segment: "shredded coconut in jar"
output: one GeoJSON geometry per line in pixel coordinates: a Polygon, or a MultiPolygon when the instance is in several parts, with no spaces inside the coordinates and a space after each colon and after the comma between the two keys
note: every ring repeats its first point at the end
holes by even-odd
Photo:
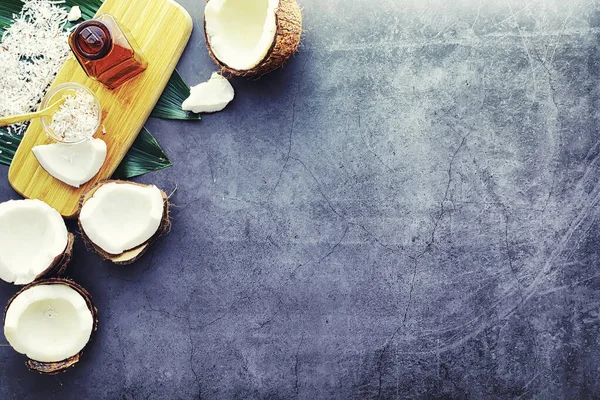
{"type": "MultiPolygon", "coordinates": [[[[23,0],[23,7],[21,13],[14,16],[14,21],[6,30],[0,42],[0,117],[12,115],[17,115],[35,111],[49,86],[69,55],[68,34],[64,29],[67,19],[68,12],[60,6],[61,1],[43,0],[23,0]]],[[[8,127],[8,133],[22,134],[27,126],[25,122],[8,127]]]]}
{"type": "Polygon", "coordinates": [[[92,95],[82,90],[78,90],[74,95],[67,95],[64,102],[54,114],[50,126],[55,135],[63,141],[68,142],[75,142],[90,138],[94,135],[98,127],[99,115],[100,111],[94,98],[92,95]]]}

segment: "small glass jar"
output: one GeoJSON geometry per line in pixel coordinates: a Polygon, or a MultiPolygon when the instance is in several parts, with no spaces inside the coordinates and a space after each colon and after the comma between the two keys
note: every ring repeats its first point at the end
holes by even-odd
{"type": "Polygon", "coordinates": [[[129,31],[124,27],[119,25],[115,18],[108,14],[102,14],[95,19],[83,22],[69,35],[69,44],[75,56],[88,76],[100,82],[109,88],[114,89],[141,73],[147,68],[147,62],[137,43],[129,31]]]}
{"type": "Polygon", "coordinates": [[[47,136],[59,143],[68,144],[78,144],[90,139],[96,132],[100,126],[102,118],[102,110],[99,99],[94,92],[84,85],[74,82],[69,82],[58,85],[49,90],[43,99],[39,107],[39,111],[48,107],[55,102],[69,95],[74,96],[80,91],[85,92],[93,96],[98,118],[94,129],[90,133],[88,137],[83,137],[75,139],[64,138],[55,133],[52,127],[52,123],[54,115],[50,115],[41,117],[41,123],[47,136]]]}

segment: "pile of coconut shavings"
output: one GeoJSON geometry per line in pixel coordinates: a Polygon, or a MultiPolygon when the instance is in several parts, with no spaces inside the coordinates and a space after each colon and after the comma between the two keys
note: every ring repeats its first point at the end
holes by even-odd
{"type": "Polygon", "coordinates": [[[91,138],[97,130],[100,111],[93,96],[85,91],[79,90],[74,94],[66,96],[64,102],[54,114],[51,122],[50,127],[56,136],[67,142],[75,142],[91,138]]]}
{"type": "MultiPolygon", "coordinates": [[[[36,110],[47,89],[51,83],[69,55],[68,34],[64,30],[68,14],[66,10],[59,6],[64,1],[40,0],[23,0],[24,5],[20,14],[14,16],[14,21],[4,34],[0,43],[0,117],[28,113],[36,110]]],[[[22,134],[27,126],[26,122],[7,127],[10,134],[22,134]]]]}

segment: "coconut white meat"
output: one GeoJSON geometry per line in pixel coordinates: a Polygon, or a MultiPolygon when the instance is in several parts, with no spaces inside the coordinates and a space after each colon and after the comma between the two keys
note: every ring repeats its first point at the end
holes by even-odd
{"type": "Polygon", "coordinates": [[[59,213],[42,201],[36,200],[14,200],[0,204],[0,279],[20,285],[30,283],[41,273],[54,264],[56,258],[62,255],[66,248],[68,240],[68,232],[63,219],[59,213]]]}
{"type": "Polygon", "coordinates": [[[273,44],[277,30],[276,21],[276,13],[280,0],[210,0],[205,6],[205,28],[208,40],[215,56],[223,63],[231,68],[239,70],[248,70],[258,65],[267,55],[273,44]]]}
{"type": "Polygon", "coordinates": [[[40,164],[48,173],[57,179],[73,187],[79,187],[90,180],[98,173],[105,161],[107,150],[106,144],[103,140],[95,138],[91,140],[76,144],[71,145],[58,143],[37,146],[33,147],[32,151],[40,164]]]}
{"type": "Polygon", "coordinates": [[[81,226],[88,238],[95,244],[107,253],[114,255],[120,254],[144,243],[148,240],[157,232],[163,218],[164,202],[161,191],[155,186],[141,186],[132,184],[111,182],[103,185],[98,188],[91,198],[84,203],[81,209],[79,218],[81,226]]]}
{"type": "Polygon", "coordinates": [[[82,14],[81,10],[79,6],[73,6],[70,10],[67,17],[67,20],[71,22],[74,22],[82,18],[82,14]]]}
{"type": "Polygon", "coordinates": [[[84,299],[76,290],[64,284],[42,284],[32,287],[22,292],[12,301],[7,310],[4,326],[4,334],[10,345],[18,352],[27,355],[30,359],[42,362],[58,362],[73,356],[80,352],[88,342],[93,328],[93,316],[84,299]]]}
{"type": "Polygon", "coordinates": [[[234,99],[234,89],[226,78],[225,78],[215,71],[212,75],[209,81],[201,83],[191,88],[191,95],[182,103],[182,110],[191,111],[195,113],[209,113],[221,111],[234,99]]]}

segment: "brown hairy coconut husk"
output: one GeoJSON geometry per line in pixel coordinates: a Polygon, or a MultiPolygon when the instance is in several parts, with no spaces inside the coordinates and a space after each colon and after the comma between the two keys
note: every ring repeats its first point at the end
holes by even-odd
{"type": "MultiPolygon", "coordinates": [[[[11,298],[5,308],[5,312],[3,320],[3,325],[5,324],[7,312],[13,301],[23,292],[33,287],[41,285],[56,285],[60,284],[68,286],[80,294],[83,298],[92,315],[93,321],[92,335],[97,330],[98,320],[98,310],[93,304],[91,296],[83,287],[71,280],[62,278],[49,278],[35,281],[25,286],[11,298]]],[[[80,359],[83,353],[83,349],[76,354],[64,360],[56,362],[42,362],[30,359],[25,362],[28,369],[44,374],[54,375],[65,371],[76,364],[80,359]]]]}
{"type": "MultiPolygon", "coordinates": [[[[151,245],[162,235],[170,229],[170,220],[169,213],[170,203],[167,194],[163,191],[159,189],[163,198],[164,206],[163,215],[158,229],[152,237],[140,245],[134,248],[125,251],[120,254],[110,254],[94,243],[86,234],[79,219],[78,223],[81,235],[87,247],[95,252],[104,259],[120,265],[125,265],[133,263],[142,257],[151,245]]],[[[79,207],[79,213],[86,202],[91,198],[98,189],[104,185],[111,183],[134,185],[142,187],[152,186],[129,181],[111,180],[107,180],[98,183],[82,196],[79,207]]]]}
{"type": "MultiPolygon", "coordinates": [[[[211,35],[207,28],[206,13],[205,11],[204,30],[208,51],[211,57],[221,69],[221,73],[225,75],[248,77],[259,77],[280,67],[297,51],[299,45],[302,32],[302,15],[301,10],[296,0],[278,0],[277,8],[274,10],[275,16],[276,31],[268,50],[262,58],[246,68],[240,68],[233,65],[229,65],[223,56],[219,57],[211,42],[211,35]]],[[[207,0],[207,8],[211,1],[222,1],[220,0],[207,0]]],[[[239,1],[250,1],[248,0],[236,0],[239,1]]]]}

